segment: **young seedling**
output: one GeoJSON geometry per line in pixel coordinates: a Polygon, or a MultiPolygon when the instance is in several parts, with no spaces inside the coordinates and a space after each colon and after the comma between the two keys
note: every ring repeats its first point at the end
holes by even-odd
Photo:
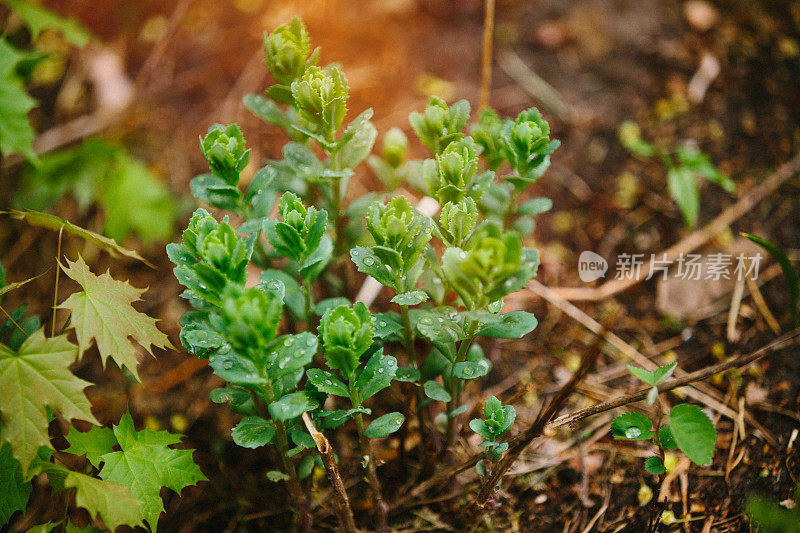
{"type": "Polygon", "coordinates": [[[667,415],[663,410],[657,386],[670,377],[678,363],[672,363],[651,371],[628,365],[629,372],[651,387],[647,397],[647,404],[651,406],[658,402],[658,411],[654,419],[639,412],[628,412],[618,415],[612,422],[611,433],[616,440],[641,441],[652,440],[660,455],[647,458],[644,464],[645,471],[655,475],[662,475],[667,471],[664,461],[665,451],[679,449],[694,463],[700,466],[711,464],[716,443],[716,430],[707,415],[697,406],[683,403],[673,406],[667,415]]]}
{"type": "Polygon", "coordinates": [[[368,474],[368,479],[373,493],[380,530],[386,530],[388,508],[383,498],[375,460],[369,439],[383,438],[399,429],[406,418],[400,412],[394,412],[378,417],[365,426],[364,415],[371,415],[371,410],[362,406],[364,402],[391,384],[397,372],[397,362],[394,357],[383,354],[382,349],[373,350],[374,330],[371,316],[365,305],[360,302],[351,307],[343,305],[329,310],[323,315],[319,329],[327,364],[333,372],[315,368],[307,370],[308,382],[316,390],[326,394],[349,398],[350,409],[343,411],[323,411],[316,415],[324,420],[323,425],[328,427],[340,425],[350,416],[355,420],[359,443],[368,474]],[[360,358],[372,353],[362,366],[360,358]]]}
{"type": "Polygon", "coordinates": [[[691,145],[680,146],[670,151],[642,139],[641,130],[636,123],[628,121],[619,126],[618,136],[621,143],[630,153],[647,158],[658,158],[667,169],[667,190],[678,206],[687,227],[692,228],[696,225],[700,210],[700,196],[697,179],[703,178],[719,186],[728,193],[736,192],[736,184],[712,163],[708,155],[691,145]]]}
{"type": "Polygon", "coordinates": [[[513,425],[516,415],[514,407],[510,405],[503,406],[496,397],[492,396],[484,402],[484,419],[475,418],[470,421],[469,426],[473,431],[484,439],[480,446],[485,447],[485,459],[480,460],[475,467],[477,473],[483,478],[487,473],[487,465],[485,461],[492,463],[498,462],[508,448],[508,442],[500,442],[499,440],[513,425]]]}
{"type": "Polygon", "coordinates": [[[800,324],[800,268],[795,270],[785,253],[781,250],[773,243],[763,238],[747,233],[742,233],[743,236],[755,243],[767,251],[780,266],[786,279],[789,288],[790,304],[790,311],[792,319],[792,327],[797,328],[800,324]]]}

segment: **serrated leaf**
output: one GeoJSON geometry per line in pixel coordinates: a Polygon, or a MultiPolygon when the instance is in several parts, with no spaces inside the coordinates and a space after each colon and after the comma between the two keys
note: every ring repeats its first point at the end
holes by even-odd
{"type": "Polygon", "coordinates": [[[285,335],[281,337],[280,342],[269,357],[270,366],[270,370],[275,376],[291,372],[304,367],[312,361],[313,357],[317,350],[318,341],[316,336],[308,332],[304,332],[296,335],[285,335]]]}
{"type": "Polygon", "coordinates": [[[141,261],[154,268],[152,264],[146,260],[136,252],[121,246],[112,239],[80,227],[60,218],[50,214],[31,210],[12,210],[8,212],[15,218],[23,220],[34,226],[44,227],[55,231],[59,231],[63,228],[64,232],[77,236],[95,245],[109,253],[113,257],[126,256],[141,261]]]}
{"type": "Polygon", "coordinates": [[[677,361],[670,364],[661,366],[653,371],[648,371],[628,364],[627,367],[633,375],[648,385],[654,387],[670,376],[673,372],[677,365],[677,361]]]}
{"type": "Polygon", "coordinates": [[[157,530],[158,519],[164,509],[160,494],[162,487],[167,487],[178,493],[185,487],[207,479],[194,462],[191,450],[178,450],[169,448],[162,442],[176,442],[181,436],[168,434],[172,438],[167,439],[163,432],[136,431],[130,414],[126,413],[113,429],[121,450],[106,454],[101,458],[105,463],[99,475],[102,479],[127,486],[133,495],[143,501],[143,515],[153,533],[157,530]]]}
{"type": "Polygon", "coordinates": [[[75,46],[82,47],[89,41],[90,34],[80,23],[73,19],[62,17],[44,8],[22,0],[1,0],[13,10],[28,27],[33,41],[37,38],[40,32],[47,29],[58,31],[66,41],[75,46]]]}
{"type": "Polygon", "coordinates": [[[76,505],[89,511],[90,515],[101,519],[110,531],[114,531],[118,526],[127,525],[132,527],[143,526],[143,501],[135,496],[129,488],[122,484],[92,477],[69,469],[61,465],[49,463],[43,463],[37,468],[47,474],[54,489],[58,492],[75,488],[76,494],[76,505]]]}
{"type": "Polygon", "coordinates": [[[670,431],[678,448],[694,463],[701,466],[711,464],[713,457],[717,435],[713,424],[706,414],[697,406],[689,404],[680,404],[673,407],[670,412],[670,431]]]}
{"type": "Polygon", "coordinates": [[[610,428],[611,432],[615,439],[620,440],[646,440],[651,438],[653,434],[652,427],[652,421],[646,415],[636,412],[626,412],[616,417],[613,421],[610,428]]]}
{"type": "Polygon", "coordinates": [[[659,437],[659,442],[660,446],[664,449],[670,450],[677,449],[677,445],[673,437],[668,423],[660,428],[658,435],[659,437]]]}
{"type": "Polygon", "coordinates": [[[533,314],[523,311],[515,311],[500,315],[498,314],[494,320],[482,320],[482,325],[485,324],[478,334],[483,336],[497,338],[516,339],[520,338],[533,330],[537,326],[538,322],[533,314]]]}
{"type": "Polygon", "coordinates": [[[396,431],[401,427],[405,419],[401,413],[397,412],[393,412],[382,416],[372,421],[364,431],[364,436],[371,438],[383,438],[396,431]]]}
{"type": "Polygon", "coordinates": [[[539,198],[535,198],[524,203],[517,209],[517,214],[522,215],[535,216],[551,210],[553,206],[552,199],[541,197],[539,198]]]}
{"type": "Polygon", "coordinates": [[[321,369],[312,368],[305,371],[308,379],[317,389],[325,393],[343,397],[349,397],[349,389],[339,378],[332,373],[321,369]]]}
{"type": "Polygon", "coordinates": [[[102,456],[113,451],[113,447],[118,443],[111,428],[92,426],[88,432],[80,432],[72,425],[66,438],[70,445],[65,451],[72,454],[79,455],[85,455],[92,465],[99,469],[102,456]]]}
{"type": "Polygon", "coordinates": [[[0,500],[0,527],[4,526],[16,511],[24,512],[32,489],[30,481],[25,482],[20,464],[13,456],[10,443],[4,442],[0,446],[0,492],[3,496],[0,500]]]}
{"type": "Polygon", "coordinates": [[[452,398],[449,392],[437,381],[430,380],[424,383],[423,388],[426,396],[434,400],[444,402],[449,402],[452,398]]]}
{"type": "Polygon", "coordinates": [[[666,472],[666,469],[662,460],[660,457],[650,457],[645,460],[644,465],[645,470],[649,473],[656,475],[660,475],[666,472]]]}
{"type": "Polygon", "coordinates": [[[265,445],[272,442],[275,435],[275,427],[272,422],[257,416],[251,416],[243,418],[232,431],[231,434],[235,443],[241,447],[254,449],[265,445]]]}
{"type": "Polygon", "coordinates": [[[394,287],[395,281],[394,277],[387,267],[381,261],[370,249],[362,246],[357,246],[350,251],[351,259],[356,265],[358,270],[363,273],[374,278],[383,285],[390,287],[394,287]]]}
{"type": "Polygon", "coordinates": [[[423,291],[417,290],[399,294],[393,297],[391,301],[399,305],[410,306],[417,305],[428,300],[428,294],[423,291]]]}
{"type": "Polygon", "coordinates": [[[318,403],[304,392],[300,391],[286,395],[281,398],[277,401],[270,404],[268,408],[271,416],[285,422],[286,421],[298,417],[303,413],[314,409],[318,407],[318,403]]]}
{"type": "Polygon", "coordinates": [[[65,274],[80,284],[84,291],[74,293],[58,307],[72,312],[71,323],[76,332],[81,352],[85,353],[91,345],[93,339],[96,343],[104,365],[110,356],[120,368],[126,366],[138,380],[136,350],[130,339],[132,338],[154,356],[151,345],[162,348],[172,348],[166,335],[156,328],[156,320],[138,311],[132,306],[146,290],[135,288],[126,282],[114,280],[108,272],[96,277],[90,270],[80,255],[75,263],[66,259],[67,266],[60,265],[65,274]]]}
{"type": "Polygon", "coordinates": [[[76,377],[69,371],[69,365],[75,361],[78,355],[78,347],[68,341],[66,335],[49,338],[45,338],[43,329],[39,329],[23,342],[18,351],[13,351],[0,343],[0,413],[3,422],[0,428],[0,441],[8,441],[11,445],[14,456],[19,460],[25,472],[41,446],[52,448],[48,434],[48,407],[58,412],[66,419],[82,419],[99,425],[91,411],[91,405],[82,390],[92,384],[76,377]]]}
{"type": "Polygon", "coordinates": [[[396,360],[393,356],[385,355],[379,350],[367,362],[364,368],[356,381],[355,386],[358,390],[362,401],[368,399],[381,390],[389,386],[396,375],[398,365],[396,360]]]}

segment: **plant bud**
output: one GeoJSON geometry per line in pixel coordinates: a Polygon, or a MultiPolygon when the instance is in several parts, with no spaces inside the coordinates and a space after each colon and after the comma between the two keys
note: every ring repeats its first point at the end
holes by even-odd
{"type": "Polygon", "coordinates": [[[250,149],[245,149],[245,141],[242,133],[237,123],[226,126],[216,124],[210,127],[206,136],[200,139],[201,149],[203,155],[207,161],[213,174],[223,180],[230,185],[237,186],[239,179],[239,175],[249,162],[250,149]]]}
{"type": "Polygon", "coordinates": [[[349,378],[358,365],[360,356],[371,346],[374,336],[374,328],[371,316],[365,305],[359,301],[351,308],[345,305],[330,309],[323,315],[319,328],[320,335],[324,347],[327,364],[330,368],[339,370],[349,378]]]}
{"type": "Polygon", "coordinates": [[[384,137],[383,144],[383,158],[391,167],[396,168],[400,167],[406,160],[409,145],[407,137],[403,131],[397,127],[393,127],[387,131],[384,137]]]}
{"type": "Polygon", "coordinates": [[[226,338],[235,352],[255,361],[266,362],[266,347],[275,339],[282,313],[282,302],[271,293],[257,288],[244,289],[233,285],[228,287],[223,297],[221,315],[227,331],[226,338]]]}
{"type": "Polygon", "coordinates": [[[273,77],[279,84],[288,86],[294,81],[302,76],[307,67],[316,64],[316,50],[312,55],[310,38],[303,22],[299,17],[294,17],[289,23],[278,27],[270,34],[265,34],[264,41],[265,63],[273,77]]]}
{"type": "Polygon", "coordinates": [[[471,198],[467,197],[458,203],[447,203],[442,209],[440,217],[440,224],[443,230],[455,245],[460,245],[468,236],[475,227],[478,217],[478,210],[475,201],[471,198]]]}
{"type": "Polygon", "coordinates": [[[349,93],[349,85],[343,73],[336,67],[332,67],[327,71],[314,66],[307,68],[302,77],[291,84],[291,89],[295,104],[301,116],[316,128],[328,141],[332,141],[336,132],[341,125],[347,110],[346,105],[349,93]]]}

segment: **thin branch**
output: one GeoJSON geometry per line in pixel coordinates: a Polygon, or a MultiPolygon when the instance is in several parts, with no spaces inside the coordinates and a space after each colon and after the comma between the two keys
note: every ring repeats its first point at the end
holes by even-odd
{"type": "MultiPolygon", "coordinates": [[[[751,353],[742,355],[725,362],[714,365],[666,382],[658,387],[660,392],[664,392],[696,382],[733,368],[739,368],[757,361],[773,353],[798,343],[800,336],[800,328],[787,333],[763,347],[751,353]]],[[[645,399],[650,389],[649,387],[639,391],[608,401],[596,404],[565,416],[558,418],[547,424],[547,429],[552,429],[577,422],[591,416],[635,402],[645,399]]]]}
{"type": "Polygon", "coordinates": [[[310,434],[314,440],[318,451],[322,459],[327,475],[335,494],[337,512],[342,530],[351,533],[357,532],[349,499],[345,486],[338,469],[332,448],[328,440],[321,432],[317,430],[308,414],[304,412],[302,418],[310,434]]]}
{"type": "Polygon", "coordinates": [[[485,12],[483,36],[481,86],[480,85],[479,110],[486,109],[489,105],[491,86],[492,66],[493,46],[495,19],[495,0],[485,0],[485,12]]]}
{"type": "Polygon", "coordinates": [[[580,366],[567,383],[562,386],[548,405],[544,408],[531,426],[523,433],[515,437],[500,462],[493,468],[491,473],[484,482],[477,498],[475,505],[481,508],[485,507],[489,499],[495,493],[495,488],[506,473],[524,450],[532,441],[541,436],[548,422],[553,418],[567,398],[571,395],[575,388],[594,364],[601,351],[600,348],[604,337],[601,333],[596,339],[592,346],[583,355],[580,366]]]}

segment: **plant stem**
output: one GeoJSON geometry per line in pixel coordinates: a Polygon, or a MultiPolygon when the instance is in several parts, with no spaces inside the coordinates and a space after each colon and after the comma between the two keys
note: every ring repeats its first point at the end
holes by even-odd
{"type": "Polygon", "coordinates": [[[377,474],[377,470],[371,447],[369,440],[364,434],[364,425],[362,413],[359,412],[354,415],[359,439],[360,449],[367,463],[367,478],[372,490],[375,504],[379,527],[378,531],[388,531],[387,517],[388,513],[388,507],[384,501],[382,495],[380,483],[377,474]]]}
{"type": "MultiPolygon", "coordinates": [[[[450,458],[454,457],[455,452],[452,448],[455,442],[456,424],[457,416],[452,417],[448,414],[453,411],[459,403],[460,395],[459,387],[461,380],[453,376],[451,367],[451,374],[448,386],[451,399],[447,404],[447,427],[445,445],[442,451],[450,458]]],[[[475,331],[478,325],[477,321],[472,320],[467,327],[467,335],[460,345],[454,363],[454,365],[465,360],[469,349],[475,338],[475,331]]]]}
{"type": "MultiPolygon", "coordinates": [[[[344,244],[344,240],[341,210],[341,178],[331,180],[331,206],[332,212],[331,214],[335,233],[334,250],[334,260],[338,259],[342,252],[342,248],[344,244]]],[[[330,163],[331,169],[335,172],[340,171],[338,152],[330,154],[330,163]]]]}
{"type": "Polygon", "coordinates": [[[307,499],[304,492],[296,471],[293,459],[285,455],[288,450],[288,440],[285,426],[279,419],[271,417],[267,408],[267,403],[272,401],[274,396],[271,384],[268,379],[263,389],[267,401],[265,401],[254,392],[251,393],[259,414],[263,418],[272,420],[276,429],[276,444],[285,472],[289,477],[287,483],[292,500],[290,504],[296,514],[297,530],[303,533],[310,533],[312,529],[312,519],[307,499]]]}
{"type": "Polygon", "coordinates": [[[305,425],[314,440],[330,482],[337,497],[337,512],[342,530],[348,533],[353,533],[357,532],[349,499],[345,486],[338,469],[332,447],[326,437],[319,431],[315,427],[308,413],[303,413],[302,418],[305,425]]]}
{"type": "Polygon", "coordinates": [[[518,198],[520,193],[516,188],[513,188],[511,192],[506,211],[503,222],[503,229],[507,231],[510,227],[518,198]]]}
{"type": "Polygon", "coordinates": [[[297,474],[293,460],[285,455],[288,449],[288,440],[285,426],[280,420],[273,418],[276,429],[276,444],[283,463],[284,469],[289,477],[287,483],[297,514],[297,526],[299,531],[304,532],[311,532],[312,520],[308,505],[308,502],[297,474]]]}
{"type": "MultiPolygon", "coordinates": [[[[435,456],[432,439],[430,433],[430,427],[425,406],[422,405],[424,398],[421,387],[415,387],[415,395],[417,415],[419,426],[421,442],[420,445],[423,457],[423,464],[422,473],[423,477],[432,473],[434,466],[435,456]]],[[[403,321],[405,342],[410,368],[420,369],[422,365],[421,357],[419,360],[415,347],[415,338],[413,329],[411,324],[408,306],[400,305],[402,321],[403,321]]]]}
{"type": "Polygon", "coordinates": [[[305,311],[306,331],[312,331],[314,326],[313,322],[314,318],[313,311],[313,296],[311,282],[308,278],[303,278],[303,289],[305,300],[305,311]]]}
{"type": "Polygon", "coordinates": [[[59,230],[56,260],[56,267],[54,289],[51,331],[51,337],[55,337],[57,303],[58,299],[58,292],[60,268],[60,259],[63,229],[63,224],[59,230]]]}
{"type": "Polygon", "coordinates": [[[483,35],[482,64],[482,70],[480,91],[479,104],[479,109],[484,109],[488,107],[491,87],[492,59],[493,38],[494,30],[495,8],[495,0],[485,0],[485,13],[483,35]]]}

